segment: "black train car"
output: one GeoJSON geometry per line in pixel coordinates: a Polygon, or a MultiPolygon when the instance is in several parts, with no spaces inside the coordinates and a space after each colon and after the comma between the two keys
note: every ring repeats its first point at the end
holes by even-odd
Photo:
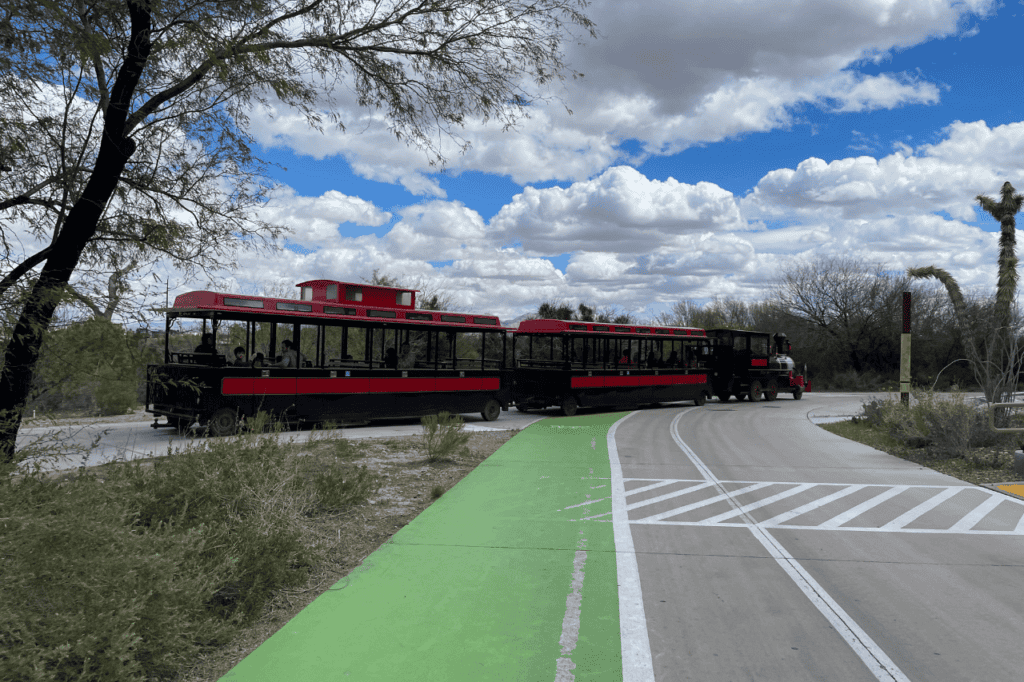
{"type": "Polygon", "coordinates": [[[713,329],[705,331],[708,337],[714,340],[711,385],[713,392],[724,403],[734,396],[740,400],[749,399],[754,402],[763,400],[774,401],[781,392],[791,393],[797,401],[810,386],[804,374],[795,374],[796,365],[789,355],[792,347],[785,334],[779,333],[772,336],[765,332],[729,329],[713,329]]]}

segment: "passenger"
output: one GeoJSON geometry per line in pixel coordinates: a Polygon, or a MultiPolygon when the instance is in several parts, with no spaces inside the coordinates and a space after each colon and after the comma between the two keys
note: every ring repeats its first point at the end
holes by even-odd
{"type": "Polygon", "coordinates": [[[674,367],[678,366],[679,361],[678,352],[673,350],[668,359],[667,364],[668,367],[674,367]]]}
{"type": "Polygon", "coordinates": [[[197,353],[216,354],[216,348],[213,341],[213,334],[207,333],[202,335],[201,344],[197,346],[194,352],[197,353]]]}
{"type": "Polygon", "coordinates": [[[282,354],[279,361],[275,363],[277,367],[290,368],[298,368],[303,366],[305,359],[299,351],[293,348],[292,340],[285,339],[282,343],[282,354]]]}
{"type": "Polygon", "coordinates": [[[234,366],[247,366],[250,364],[245,355],[245,350],[242,346],[237,346],[234,350],[235,359],[233,363],[234,366]]]}
{"type": "Polygon", "coordinates": [[[618,361],[618,364],[622,365],[625,364],[629,364],[629,359],[628,350],[624,350],[622,355],[618,361]]]}
{"type": "Polygon", "coordinates": [[[656,368],[658,365],[658,357],[656,351],[652,350],[648,354],[646,363],[648,368],[656,368]]]}
{"type": "Polygon", "coordinates": [[[397,368],[398,361],[396,352],[394,347],[389,347],[385,353],[384,362],[384,366],[387,368],[397,368]]]}
{"type": "Polygon", "coordinates": [[[415,366],[416,356],[411,350],[409,342],[403,342],[401,346],[398,362],[398,368],[403,369],[413,368],[415,366]]]}

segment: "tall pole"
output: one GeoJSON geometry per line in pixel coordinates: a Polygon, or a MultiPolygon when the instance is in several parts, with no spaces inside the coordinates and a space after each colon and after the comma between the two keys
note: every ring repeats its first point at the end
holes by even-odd
{"type": "Polygon", "coordinates": [[[901,399],[903,403],[909,405],[911,368],[911,292],[903,292],[903,322],[901,340],[901,356],[900,383],[901,399]]]}

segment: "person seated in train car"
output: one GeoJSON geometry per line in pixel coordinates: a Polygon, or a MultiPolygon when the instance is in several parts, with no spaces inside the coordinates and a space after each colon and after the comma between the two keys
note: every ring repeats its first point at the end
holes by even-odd
{"type": "Polygon", "coordinates": [[[414,368],[416,360],[416,355],[411,349],[409,342],[407,341],[402,343],[398,359],[398,368],[403,369],[414,368]]]}
{"type": "Polygon", "coordinates": [[[625,349],[622,356],[618,361],[618,364],[622,365],[623,364],[629,364],[630,361],[629,356],[628,349],[625,349]]]}
{"type": "Polygon", "coordinates": [[[386,351],[384,359],[384,366],[387,368],[397,368],[398,360],[396,351],[394,347],[389,347],[386,351]]]}
{"type": "Polygon", "coordinates": [[[213,334],[207,333],[202,335],[201,340],[201,344],[197,346],[194,352],[197,353],[212,354],[216,354],[216,348],[213,341],[213,334]]]}
{"type": "Polygon", "coordinates": [[[250,361],[253,367],[262,367],[264,363],[265,359],[263,353],[259,352],[254,352],[250,357],[250,361]]]}
{"type": "Polygon", "coordinates": [[[673,350],[670,355],[666,364],[667,367],[677,367],[679,363],[679,357],[677,351],[673,350]]]}
{"type": "Polygon", "coordinates": [[[285,339],[282,343],[282,354],[279,359],[274,365],[285,368],[299,368],[305,365],[305,359],[299,351],[293,348],[292,340],[285,339]]]}
{"type": "Polygon", "coordinates": [[[239,346],[234,349],[234,354],[235,358],[233,362],[233,366],[247,366],[250,364],[245,355],[245,351],[244,347],[239,346]]]}

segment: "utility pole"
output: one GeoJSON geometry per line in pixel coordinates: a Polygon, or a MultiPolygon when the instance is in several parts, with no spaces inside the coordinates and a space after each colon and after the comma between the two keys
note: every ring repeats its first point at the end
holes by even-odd
{"type": "Polygon", "coordinates": [[[900,387],[901,399],[904,404],[909,405],[911,373],[911,292],[903,292],[903,309],[901,345],[900,387]]]}

